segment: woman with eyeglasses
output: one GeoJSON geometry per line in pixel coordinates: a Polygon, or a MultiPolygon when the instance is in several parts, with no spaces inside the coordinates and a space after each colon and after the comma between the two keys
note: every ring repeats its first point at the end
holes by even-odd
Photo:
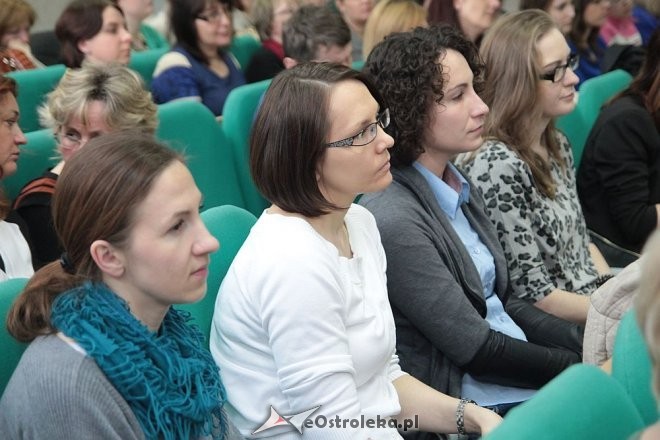
{"type": "MultiPolygon", "coordinates": [[[[449,395],[472,400],[503,415],[510,409],[534,395],[535,391],[567,367],[581,361],[582,329],[577,325],[554,317],[511,295],[505,257],[495,229],[485,212],[483,199],[474,184],[449,161],[457,153],[473,151],[482,144],[483,126],[489,110],[478,94],[483,84],[484,67],[478,56],[478,49],[454,28],[446,25],[415,29],[411,32],[391,35],[373,49],[364,66],[389,104],[393,117],[387,130],[396,140],[392,153],[394,183],[382,191],[364,195],[358,202],[374,214],[387,258],[387,286],[396,325],[397,352],[403,369],[426,384],[449,395]]],[[[434,439],[434,434],[418,434],[417,439],[434,439]]]]}
{"type": "Polygon", "coordinates": [[[574,322],[584,324],[589,306],[589,295],[610,276],[609,269],[597,249],[590,242],[577,195],[571,147],[565,135],[554,128],[554,118],[572,112],[575,106],[578,78],[574,71],[577,59],[571,52],[564,37],[548,14],[539,10],[525,10],[505,16],[487,34],[481,48],[481,54],[486,64],[485,85],[482,97],[491,110],[483,126],[485,141],[478,151],[461,155],[459,162],[483,194],[489,216],[497,228],[498,236],[505,253],[514,296],[533,302],[544,311],[574,322]]]}
{"type": "MultiPolygon", "coordinates": [[[[139,129],[150,134],[154,134],[157,124],[157,109],[139,76],[126,67],[115,64],[104,66],[96,64],[86,64],[81,69],[68,69],[56,89],[50,93],[44,106],[39,109],[43,125],[52,129],[58,141],[57,152],[61,159],[59,163],[40,177],[26,184],[14,201],[14,210],[27,222],[36,268],[60,258],[62,250],[53,227],[51,208],[51,202],[56,182],[67,161],[77,153],[90,139],[115,131],[139,129]]],[[[99,176],[101,185],[103,177],[99,176]]]]}
{"type": "Polygon", "coordinates": [[[151,88],[155,102],[159,104],[179,99],[191,99],[200,101],[217,116],[221,116],[226,98],[231,90],[246,83],[236,59],[227,50],[232,41],[233,33],[229,0],[170,0],[169,5],[170,28],[176,37],[177,44],[158,61],[153,76],[151,88]]]}
{"type": "Polygon", "coordinates": [[[389,124],[391,114],[367,76],[339,64],[305,63],[277,75],[268,90],[254,125],[250,146],[250,167],[257,187],[273,204],[263,212],[233,261],[218,294],[210,340],[211,352],[220,367],[228,398],[228,415],[245,437],[254,432],[283,439],[301,438],[294,426],[302,429],[302,439],[400,439],[395,424],[431,432],[487,432],[501,421],[495,413],[437,392],[401,370],[396,353],[394,321],[387,297],[384,253],[373,216],[366,209],[352,203],[358,194],[384,189],[391,182],[390,155],[393,139],[382,130],[389,124]],[[274,426],[279,416],[294,416],[286,426],[274,426]],[[317,104],[310,112],[309,103],[317,104]]]}

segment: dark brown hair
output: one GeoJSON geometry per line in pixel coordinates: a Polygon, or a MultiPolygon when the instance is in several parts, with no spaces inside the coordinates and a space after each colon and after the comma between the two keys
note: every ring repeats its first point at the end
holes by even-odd
{"type": "Polygon", "coordinates": [[[57,21],[55,27],[55,34],[60,43],[62,59],[67,67],[76,68],[80,67],[86,55],[78,48],[78,44],[82,41],[91,39],[101,31],[103,24],[103,12],[108,7],[112,7],[116,9],[123,15],[122,9],[116,4],[109,0],[73,0],[63,11],[57,21]]]}
{"type": "MultiPolygon", "coordinates": [[[[9,93],[17,97],[17,86],[15,80],[11,78],[6,76],[0,75],[0,101],[4,99],[5,94],[9,93]]],[[[9,200],[5,196],[0,185],[0,220],[4,219],[8,213],[10,208],[10,204],[9,200]]],[[[2,170],[0,170],[0,179],[2,179],[2,170]]]]}
{"type": "Polygon", "coordinates": [[[305,63],[280,73],[274,80],[268,90],[256,119],[250,139],[250,165],[252,176],[259,191],[271,202],[286,211],[310,217],[317,217],[337,208],[321,194],[316,178],[318,167],[324,157],[330,124],[328,119],[329,97],[332,87],[343,81],[356,80],[364,84],[378,103],[381,109],[385,108],[383,100],[371,81],[366,75],[339,64],[329,63],[305,63]],[[310,104],[314,104],[314,109],[310,110],[310,104]]]}
{"type": "Polygon", "coordinates": [[[440,103],[444,96],[443,89],[449,73],[443,71],[442,63],[438,60],[450,49],[455,50],[465,58],[474,75],[474,88],[478,93],[482,88],[484,67],[475,45],[464,37],[455,27],[447,25],[437,26],[427,28],[417,28],[410,32],[391,34],[374,47],[366,61],[364,71],[373,77],[378,88],[384,97],[392,115],[390,125],[386,130],[395,140],[395,148],[390,150],[392,165],[397,166],[410,166],[424,151],[422,144],[423,135],[430,122],[430,106],[440,103]]]}
{"type": "Polygon", "coordinates": [[[629,87],[614,99],[627,95],[636,95],[641,97],[645,107],[653,118],[657,129],[660,130],[660,28],[656,28],[649,40],[646,52],[646,56],[643,64],[639,72],[633,80],[629,87]]]}
{"type": "Polygon", "coordinates": [[[151,136],[138,131],[125,131],[107,134],[93,139],[71,159],[67,163],[58,181],[52,204],[54,226],[68,258],[73,273],[66,272],[59,261],[48,264],[33,275],[25,289],[12,306],[7,319],[7,329],[18,341],[29,342],[39,335],[55,332],[49,320],[52,304],[57,295],[79,285],[86,280],[100,281],[103,275],[90,255],[90,246],[96,240],[103,239],[119,247],[124,246],[130,234],[136,209],[149,193],[155,179],[173,162],[182,159],[175,151],[159,143],[151,136]]]}

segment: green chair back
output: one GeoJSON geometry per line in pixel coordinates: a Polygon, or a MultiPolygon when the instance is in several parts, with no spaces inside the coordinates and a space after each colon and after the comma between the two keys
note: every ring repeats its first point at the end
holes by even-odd
{"type": "Polygon", "coordinates": [[[229,94],[224,106],[222,127],[234,150],[234,157],[236,161],[236,168],[247,209],[257,217],[269,204],[259,192],[253,182],[249,167],[249,139],[255,115],[263,95],[269,86],[271,80],[265,80],[260,82],[244,85],[233,89],[229,94]]]}
{"type": "Polygon", "coordinates": [[[196,183],[204,197],[203,204],[203,209],[226,204],[230,204],[241,207],[245,206],[235,167],[232,149],[215,117],[202,103],[192,100],[177,100],[159,106],[158,111],[159,123],[156,136],[173,148],[183,153],[187,161],[187,165],[194,177],[196,183]]]}
{"type": "Polygon", "coordinates": [[[138,73],[142,78],[145,83],[146,90],[150,89],[151,82],[153,77],[153,73],[156,65],[161,56],[167,52],[170,49],[166,46],[164,47],[136,52],[132,52],[131,55],[128,67],[138,73]]]}
{"type": "Polygon", "coordinates": [[[557,119],[557,127],[567,135],[572,147],[576,170],[579,166],[582,155],[589,133],[599,114],[601,107],[613,96],[627,87],[632,79],[631,75],[624,70],[618,69],[603,74],[585,81],[580,87],[578,103],[572,112],[557,119]]]}
{"type": "Polygon", "coordinates": [[[505,440],[610,439],[626,439],[633,433],[644,427],[641,417],[628,395],[617,381],[597,367],[585,364],[579,364],[571,367],[540,389],[533,398],[510,411],[500,425],[488,435],[482,437],[483,440],[505,440]]]}
{"type": "Polygon", "coordinates": [[[0,329],[0,368],[0,397],[3,393],[27,345],[17,341],[8,333],[5,323],[9,310],[14,300],[24,288],[28,280],[25,278],[15,278],[0,282],[0,318],[2,322],[0,329]]]}
{"type": "Polygon", "coordinates": [[[5,193],[10,200],[14,200],[25,184],[43,174],[45,170],[53,166],[58,162],[56,149],[57,143],[51,129],[44,129],[32,132],[26,134],[27,144],[21,147],[21,153],[17,165],[17,170],[14,175],[4,178],[0,184],[4,187],[5,193]]]}
{"type": "Polygon", "coordinates": [[[612,360],[612,375],[624,388],[636,406],[646,425],[650,425],[658,421],[658,414],[657,403],[652,392],[652,363],[645,342],[635,317],[634,310],[629,310],[621,320],[616,335],[612,360]]]}
{"type": "Polygon", "coordinates": [[[44,103],[47,94],[55,88],[64,74],[66,68],[63,64],[59,64],[37,69],[25,70],[12,72],[7,75],[15,79],[18,84],[18,96],[17,100],[21,114],[19,125],[25,133],[41,129],[38,114],[38,108],[44,103]]]}
{"type": "Polygon", "coordinates": [[[212,208],[201,213],[202,219],[212,235],[220,241],[220,249],[211,256],[206,296],[197,303],[177,306],[178,308],[189,311],[202,332],[206,338],[206,343],[208,348],[210,332],[217,294],[221,283],[235,256],[245,240],[256,221],[256,217],[246,210],[229,205],[212,208]]]}
{"type": "Polygon", "coordinates": [[[233,38],[229,51],[234,55],[238,62],[240,67],[244,70],[247,66],[252,56],[262,45],[260,41],[251,35],[240,35],[233,38]]]}

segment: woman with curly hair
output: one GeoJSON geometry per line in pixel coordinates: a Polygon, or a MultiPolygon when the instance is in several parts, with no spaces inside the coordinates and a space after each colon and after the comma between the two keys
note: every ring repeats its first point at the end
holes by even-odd
{"type": "Polygon", "coordinates": [[[532,302],[542,310],[579,323],[585,323],[589,304],[589,295],[609,277],[609,268],[597,248],[591,244],[577,195],[572,150],[567,138],[554,128],[554,119],[574,110],[578,78],[576,74],[577,58],[570,50],[563,35],[549,15],[540,10],[532,9],[504,16],[486,35],[481,50],[486,66],[484,100],[491,110],[483,128],[486,140],[478,151],[462,156],[460,163],[483,194],[491,221],[496,225],[500,242],[504,248],[514,295],[532,302]]]}
{"type": "Polygon", "coordinates": [[[371,52],[363,69],[373,76],[392,112],[392,122],[387,131],[396,139],[396,147],[392,149],[393,183],[383,191],[362,196],[360,203],[372,212],[376,220],[387,258],[387,285],[397,331],[397,349],[402,366],[414,376],[434,388],[454,396],[472,400],[501,414],[533,395],[536,390],[570,365],[580,361],[582,329],[578,326],[545,313],[526,302],[510,296],[506,262],[494,228],[485,212],[483,200],[474,184],[451,164],[450,159],[458,153],[472,151],[480,146],[487,107],[478,94],[483,82],[483,69],[476,47],[452,27],[434,27],[389,36],[371,52]]]}

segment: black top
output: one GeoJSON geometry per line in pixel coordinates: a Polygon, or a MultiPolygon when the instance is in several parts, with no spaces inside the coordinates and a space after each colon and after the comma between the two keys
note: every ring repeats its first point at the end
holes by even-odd
{"type": "Polygon", "coordinates": [[[647,238],[656,227],[658,219],[655,204],[660,203],[660,135],[651,115],[642,104],[641,98],[636,96],[624,96],[602,110],[588,137],[577,175],[577,188],[587,227],[618,245],[635,252],[640,252],[647,238]]]}
{"type": "Polygon", "coordinates": [[[283,62],[279,59],[277,55],[270,50],[264,47],[262,47],[253,54],[244,72],[247,83],[253,83],[272,78],[285,68],[283,62]]]}

